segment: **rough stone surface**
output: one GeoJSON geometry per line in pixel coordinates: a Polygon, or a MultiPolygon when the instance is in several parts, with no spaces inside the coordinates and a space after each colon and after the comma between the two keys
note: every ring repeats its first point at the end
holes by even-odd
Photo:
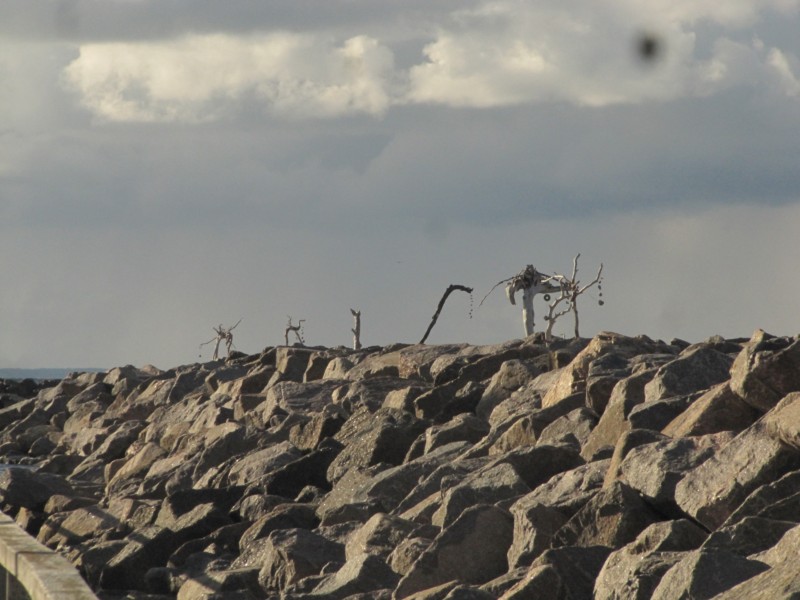
{"type": "Polygon", "coordinates": [[[736,358],[731,370],[731,389],[747,403],[763,413],[771,409],[788,393],[800,390],[800,339],[774,337],[758,329],[736,358]]]}
{"type": "Polygon", "coordinates": [[[788,472],[800,469],[800,451],[770,437],[762,423],[758,422],[738,435],[710,458],[687,473],[676,486],[675,499],[681,509],[711,530],[721,525],[749,494],[760,486],[775,480],[788,472]]]}
{"type": "Polygon", "coordinates": [[[666,522],[656,523],[648,527],[632,542],[618,550],[611,553],[599,573],[594,585],[593,597],[597,600],[649,600],[664,574],[684,557],[684,552],[698,548],[707,535],[700,528],[685,519],[666,522]]]}
{"type": "Polygon", "coordinates": [[[596,494],[563,526],[554,535],[551,542],[554,547],[569,546],[592,546],[599,545],[617,548],[633,540],[647,526],[663,518],[645,503],[637,492],[623,483],[616,482],[611,486],[596,494]]]}
{"type": "Polygon", "coordinates": [[[733,431],[738,432],[748,427],[758,418],[759,414],[757,410],[749,405],[731,390],[729,382],[725,382],[713,387],[697,399],[685,410],[663,428],[663,433],[671,437],[678,437],[695,436],[726,431],[733,431]]]}
{"type": "Polygon", "coordinates": [[[745,558],[724,550],[695,550],[687,553],[663,575],[651,598],[655,600],[676,600],[684,598],[695,598],[699,600],[710,599],[738,584],[765,571],[769,568],[766,564],[745,558]]]}
{"type": "Polygon", "coordinates": [[[469,583],[483,583],[507,571],[506,554],[511,543],[513,532],[513,519],[507,511],[493,506],[479,505],[466,510],[451,526],[443,530],[417,560],[407,574],[401,579],[395,592],[397,598],[405,598],[416,592],[453,580],[469,583]]]}
{"type": "Polygon", "coordinates": [[[0,508],[25,530],[65,556],[105,600],[290,600],[415,598],[421,600],[628,598],[786,598],[800,595],[797,561],[800,545],[800,416],[797,381],[799,339],[757,332],[751,339],[714,337],[694,344],[675,339],[669,343],[605,332],[594,338],[545,342],[538,336],[486,346],[462,344],[344,348],[270,347],[259,353],[169,369],[121,367],[104,374],[74,374],[58,382],[0,382],[0,462],[13,466],[0,472],[0,508]]]}

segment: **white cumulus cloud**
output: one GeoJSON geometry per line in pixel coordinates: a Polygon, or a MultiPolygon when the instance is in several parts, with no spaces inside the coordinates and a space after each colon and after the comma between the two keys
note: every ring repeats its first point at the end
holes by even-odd
{"type": "Polygon", "coordinates": [[[436,12],[428,20],[418,16],[420,33],[411,52],[408,40],[390,49],[391,27],[332,33],[304,31],[300,25],[293,32],[192,34],[173,39],[83,43],[64,73],[64,79],[93,114],[110,121],[211,121],[259,104],[270,114],[299,118],[327,118],[358,114],[380,116],[395,105],[435,105],[486,108],[559,101],[592,107],[709,96],[736,86],[749,86],[796,96],[798,68],[793,53],[774,41],[754,35],[753,28],[765,19],[796,19],[800,0],[733,0],[717,3],[682,0],[622,0],[557,2],[520,0],[493,0],[464,4],[446,16],[436,12]],[[656,36],[659,52],[652,61],[644,61],[634,50],[643,33],[656,36]]]}
{"type": "Polygon", "coordinates": [[[65,68],[66,83],[79,93],[82,103],[97,115],[111,121],[203,121],[217,118],[242,101],[261,102],[268,111],[296,117],[330,117],[355,113],[382,114],[389,105],[389,80],[393,67],[393,53],[370,37],[356,35],[339,46],[312,36],[290,33],[274,33],[268,35],[240,37],[222,34],[185,36],[180,39],[156,42],[89,43],[80,47],[80,56],[65,68]]]}
{"type": "Polygon", "coordinates": [[[602,4],[581,0],[564,4],[532,3],[521,0],[500,0],[454,14],[453,21],[439,30],[436,39],[424,47],[425,61],[410,69],[409,101],[481,108],[551,100],[593,106],[708,95],[733,86],[759,84],[769,69],[759,48],[735,40],[740,27],[753,24],[764,11],[796,12],[798,3],[790,0],[738,1],[727,3],[708,3],[661,1],[643,3],[626,0],[610,0],[602,4]],[[654,34],[661,51],[649,66],[633,51],[639,35],[654,34]],[[711,23],[716,27],[716,38],[702,41],[712,49],[710,57],[699,51],[699,26],[711,23]]]}

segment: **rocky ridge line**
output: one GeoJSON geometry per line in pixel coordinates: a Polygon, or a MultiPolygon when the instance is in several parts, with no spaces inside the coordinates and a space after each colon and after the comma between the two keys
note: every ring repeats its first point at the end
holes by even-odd
{"type": "Polygon", "coordinates": [[[126,366],[103,373],[74,374],[47,388],[0,385],[0,462],[15,465],[0,471],[0,507],[38,540],[66,556],[104,600],[406,599],[421,600],[513,599],[788,598],[800,594],[800,569],[796,568],[800,530],[800,337],[775,337],[759,330],[749,339],[712,338],[697,345],[601,332],[595,338],[542,343],[536,337],[488,346],[452,345],[346,349],[275,347],[258,354],[168,370],[126,366]]]}

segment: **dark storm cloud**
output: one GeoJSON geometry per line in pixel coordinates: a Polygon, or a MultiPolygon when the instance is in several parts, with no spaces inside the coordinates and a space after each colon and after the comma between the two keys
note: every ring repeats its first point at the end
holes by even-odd
{"type": "Polygon", "coordinates": [[[391,36],[397,35],[400,39],[429,33],[434,24],[439,23],[454,9],[467,7],[477,2],[446,0],[433,3],[428,0],[389,0],[378,2],[371,0],[306,0],[295,2],[280,0],[234,0],[227,2],[212,0],[36,0],[5,0],[0,6],[0,32],[8,36],[58,38],[75,41],[141,40],[173,37],[187,33],[226,32],[241,33],[278,30],[299,31],[380,31],[391,36]]]}

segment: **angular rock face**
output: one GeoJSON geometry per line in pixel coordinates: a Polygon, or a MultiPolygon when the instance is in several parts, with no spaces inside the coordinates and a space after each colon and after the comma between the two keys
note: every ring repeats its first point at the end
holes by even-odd
{"type": "Polygon", "coordinates": [[[757,330],[749,342],[737,357],[731,369],[731,389],[747,403],[763,413],[775,406],[787,393],[800,390],[800,339],[773,337],[761,330],[757,330]]]}
{"type": "Polygon", "coordinates": [[[455,579],[469,583],[483,583],[507,571],[506,554],[511,543],[513,532],[513,519],[507,511],[490,505],[478,505],[467,510],[451,525],[442,531],[423,554],[417,560],[400,582],[395,592],[396,598],[405,598],[417,592],[455,579]]]}
{"type": "Polygon", "coordinates": [[[800,469],[800,451],[786,445],[770,436],[763,423],[758,422],[738,435],[713,456],[687,473],[677,485],[675,491],[675,501],[684,512],[710,529],[720,526],[751,492],[764,484],[777,479],[789,472],[800,469]]]}
{"type": "Polygon", "coordinates": [[[43,385],[1,385],[0,462],[16,466],[0,471],[0,507],[45,544],[63,553],[102,596],[186,600],[221,598],[237,600],[381,599],[680,598],[778,598],[800,594],[796,558],[800,544],[800,398],[797,339],[758,332],[750,340],[713,338],[701,343],[663,342],[605,332],[590,340],[557,340],[546,346],[534,338],[490,346],[422,345],[364,349],[283,347],[165,371],[124,366],[104,374],[77,375],[43,385]]]}

